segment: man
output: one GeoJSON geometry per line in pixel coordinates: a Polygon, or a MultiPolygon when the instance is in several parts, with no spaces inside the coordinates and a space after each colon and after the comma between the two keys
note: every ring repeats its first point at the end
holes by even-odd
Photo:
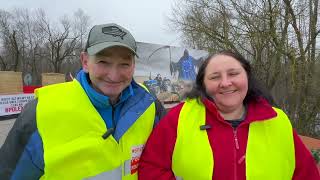
{"type": "Polygon", "coordinates": [[[95,25],[90,31],[85,51],[81,53],[82,69],[73,81],[44,87],[36,90],[36,99],[27,105],[16,121],[0,151],[0,179],[21,179],[26,180],[35,179],[137,179],[137,170],[139,159],[145,143],[154,126],[165,113],[161,103],[144,88],[136,83],[133,79],[133,75],[135,66],[136,44],[134,37],[124,28],[116,24],[95,25]]]}

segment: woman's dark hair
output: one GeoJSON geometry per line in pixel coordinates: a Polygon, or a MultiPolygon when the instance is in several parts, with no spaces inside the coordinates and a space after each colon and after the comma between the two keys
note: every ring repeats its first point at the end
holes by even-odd
{"type": "Polygon", "coordinates": [[[212,58],[218,55],[223,55],[232,57],[238,61],[239,61],[242,66],[245,70],[247,74],[248,80],[248,91],[244,100],[244,104],[246,104],[251,101],[257,101],[262,97],[266,99],[269,103],[274,104],[273,99],[271,95],[258,83],[252,72],[250,63],[240,54],[236,52],[234,52],[230,50],[224,50],[214,54],[212,54],[207,57],[200,67],[198,71],[195,83],[192,90],[187,94],[188,99],[189,98],[210,98],[206,92],[204,84],[204,79],[206,67],[207,67],[209,63],[212,58]]]}

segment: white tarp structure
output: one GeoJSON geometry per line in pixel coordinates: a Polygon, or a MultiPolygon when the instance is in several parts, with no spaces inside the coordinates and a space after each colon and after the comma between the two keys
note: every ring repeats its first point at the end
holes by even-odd
{"type": "MultiPolygon", "coordinates": [[[[172,80],[177,80],[178,76],[174,77],[170,70],[170,63],[178,63],[184,54],[185,50],[187,50],[189,55],[194,58],[194,62],[200,61],[208,55],[207,51],[193,49],[189,49],[179,47],[163,45],[154,44],[138,42],[137,45],[137,52],[139,56],[136,62],[136,69],[135,76],[148,76],[149,78],[150,72],[152,77],[156,77],[157,74],[161,74],[163,78],[164,76],[172,80]]],[[[197,68],[195,62],[195,68],[197,68]]]]}
{"type": "Polygon", "coordinates": [[[138,57],[136,61],[136,70],[134,75],[136,80],[142,83],[144,82],[149,88],[162,102],[167,101],[178,101],[184,98],[182,96],[186,91],[190,90],[190,85],[195,79],[197,71],[200,65],[208,54],[206,51],[172,46],[144,43],[139,42],[137,45],[137,51],[138,57]]]}

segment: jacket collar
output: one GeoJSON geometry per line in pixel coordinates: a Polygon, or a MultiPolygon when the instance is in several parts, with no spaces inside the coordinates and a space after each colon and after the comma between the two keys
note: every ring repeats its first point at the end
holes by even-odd
{"type": "MultiPolygon", "coordinates": [[[[249,123],[257,121],[262,121],[270,119],[276,117],[276,115],[277,115],[275,111],[272,107],[267,101],[267,100],[263,98],[260,98],[256,101],[251,101],[247,106],[247,114],[244,120],[245,121],[249,123]]],[[[224,121],[224,120],[219,113],[216,106],[214,102],[206,98],[202,100],[202,101],[206,107],[206,109],[216,117],[217,117],[218,120],[224,121]]]]}
{"type": "MultiPolygon", "coordinates": [[[[98,108],[106,108],[111,106],[111,104],[109,102],[109,97],[102,94],[98,92],[90,85],[89,81],[89,75],[82,70],[80,70],[78,74],[76,79],[78,80],[88,96],[93,105],[98,108]]],[[[134,95],[133,89],[131,84],[121,93],[119,102],[116,104],[120,104],[128,99],[129,97],[134,95]]]]}

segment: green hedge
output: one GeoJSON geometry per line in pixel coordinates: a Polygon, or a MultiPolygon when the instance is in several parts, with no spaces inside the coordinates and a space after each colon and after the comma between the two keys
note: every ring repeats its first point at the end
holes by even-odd
{"type": "Polygon", "coordinates": [[[317,163],[320,163],[320,149],[312,149],[311,152],[314,158],[317,163]]]}

